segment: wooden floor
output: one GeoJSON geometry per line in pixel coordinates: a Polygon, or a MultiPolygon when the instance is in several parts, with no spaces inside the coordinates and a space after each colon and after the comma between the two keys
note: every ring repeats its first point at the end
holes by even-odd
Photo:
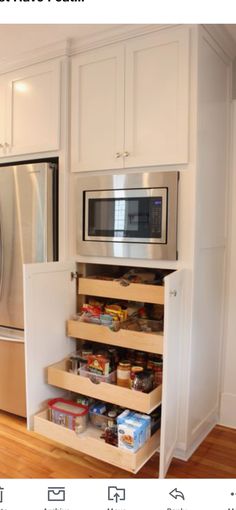
{"type": "MultiPolygon", "coordinates": [[[[0,464],[0,478],[129,478],[133,477],[142,478],[153,478],[157,477],[158,456],[156,455],[145,465],[137,475],[131,475],[126,472],[87,456],[78,454],[69,449],[63,448],[58,445],[47,440],[40,436],[26,430],[25,420],[5,413],[0,413],[0,456],[2,460],[0,464]]],[[[236,430],[217,426],[209,435],[187,463],[177,460],[173,461],[167,475],[168,478],[236,478],[236,430]]]]}

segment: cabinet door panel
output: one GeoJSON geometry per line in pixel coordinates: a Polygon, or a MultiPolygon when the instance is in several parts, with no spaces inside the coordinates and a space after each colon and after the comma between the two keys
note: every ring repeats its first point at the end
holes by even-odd
{"type": "Polygon", "coordinates": [[[164,344],[163,355],[164,363],[162,393],[162,407],[161,430],[160,455],[160,463],[159,476],[164,478],[174,454],[178,438],[179,389],[180,385],[181,361],[180,357],[181,351],[181,339],[184,301],[184,292],[185,270],[181,270],[172,273],[165,278],[165,313],[164,344]]]}
{"type": "Polygon", "coordinates": [[[52,262],[48,263],[28,264],[24,266],[24,280],[25,340],[26,362],[26,391],[27,413],[28,426],[32,427],[33,418],[34,414],[45,407],[46,400],[62,394],[62,391],[48,385],[46,372],[47,366],[60,360],[65,357],[76,348],[73,341],[66,337],[66,321],[71,314],[76,312],[76,293],[75,280],[71,280],[70,272],[75,270],[75,263],[52,262]]]}
{"type": "Polygon", "coordinates": [[[9,146],[9,154],[21,154],[45,151],[59,148],[60,87],[60,63],[50,62],[49,63],[32,66],[11,74],[7,78],[7,90],[6,135],[9,146]]]}
{"type": "Polygon", "coordinates": [[[126,85],[125,92],[126,101],[125,106],[125,150],[129,155],[125,159],[125,167],[186,163],[188,159],[188,77],[189,70],[188,55],[188,47],[189,31],[185,29],[167,30],[163,33],[154,34],[127,43],[125,81],[126,85]]]}
{"type": "Polygon", "coordinates": [[[119,168],[123,166],[123,156],[124,110],[124,47],[120,45],[99,50],[75,57],[72,62],[72,101],[71,124],[71,171],[83,171],[104,169],[119,168]],[[115,157],[119,153],[121,157],[115,157]]]}

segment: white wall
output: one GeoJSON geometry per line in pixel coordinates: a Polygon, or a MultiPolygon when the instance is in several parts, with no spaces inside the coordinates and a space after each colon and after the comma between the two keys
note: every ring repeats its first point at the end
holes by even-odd
{"type": "Polygon", "coordinates": [[[229,237],[227,265],[226,309],[224,343],[224,363],[222,383],[220,422],[223,425],[236,428],[236,237],[235,233],[236,227],[236,101],[234,101],[232,107],[233,132],[232,137],[232,150],[233,154],[232,163],[232,170],[230,186],[230,190],[229,237]]]}

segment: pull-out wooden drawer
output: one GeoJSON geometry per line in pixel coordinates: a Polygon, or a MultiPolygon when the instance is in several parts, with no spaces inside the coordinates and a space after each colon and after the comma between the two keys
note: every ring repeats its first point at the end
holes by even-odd
{"type": "Polygon", "coordinates": [[[142,448],[135,453],[132,453],[124,449],[116,447],[106,443],[103,439],[100,438],[101,432],[100,430],[89,426],[83,434],[77,435],[71,430],[51,422],[47,418],[47,411],[43,411],[34,417],[34,431],[54,441],[64,445],[84,454],[86,454],[130,472],[137,473],[141,468],[152,456],[159,449],[160,439],[160,429],[146,442],[142,448]]]}
{"type": "Polygon", "coordinates": [[[133,409],[145,413],[149,413],[161,403],[161,395],[162,389],[161,385],[156,388],[151,392],[147,394],[118,386],[113,384],[102,382],[98,384],[93,383],[89,378],[74,374],[67,371],[67,360],[62,361],[53,365],[48,368],[48,383],[61,388],[86,395],[93,398],[98,399],[114,404],[120,405],[121,407],[133,409]]]}
{"type": "Polygon", "coordinates": [[[88,277],[84,278],[79,278],[78,291],[79,295],[87,295],[101,297],[144,302],[158,304],[164,304],[164,286],[155,285],[132,283],[126,286],[122,285],[120,281],[112,280],[104,280],[97,278],[88,277]]]}
{"type": "Polygon", "coordinates": [[[134,349],[157,354],[163,354],[163,332],[157,333],[148,333],[123,329],[116,331],[112,331],[109,327],[75,320],[69,320],[67,323],[67,336],[72,337],[112,345],[130,349],[134,349]]]}

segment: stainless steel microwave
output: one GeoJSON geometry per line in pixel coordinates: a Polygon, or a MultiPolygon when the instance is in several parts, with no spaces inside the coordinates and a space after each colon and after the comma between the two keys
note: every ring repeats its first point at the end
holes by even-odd
{"type": "Polygon", "coordinates": [[[173,260],[177,260],[177,202],[178,172],[162,172],[148,173],[137,174],[103,175],[95,175],[87,177],[78,177],[78,193],[77,197],[80,210],[77,217],[79,218],[77,246],[79,255],[89,255],[94,256],[173,260]]]}

